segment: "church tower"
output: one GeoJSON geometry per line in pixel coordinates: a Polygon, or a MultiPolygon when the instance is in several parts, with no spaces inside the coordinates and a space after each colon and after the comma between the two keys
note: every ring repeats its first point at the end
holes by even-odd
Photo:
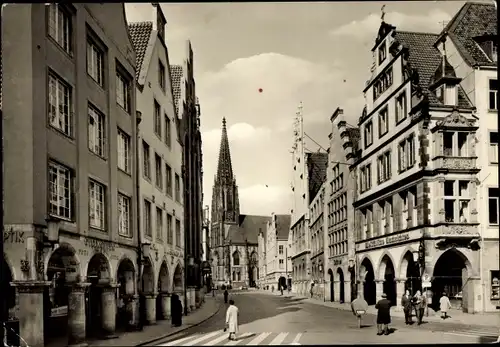
{"type": "Polygon", "coordinates": [[[233,172],[225,118],[222,119],[222,131],[218,161],[217,172],[215,176],[212,195],[211,216],[211,222],[212,262],[212,274],[213,278],[216,283],[227,283],[230,275],[230,247],[227,233],[231,225],[239,225],[240,208],[238,194],[238,189],[233,172]]]}

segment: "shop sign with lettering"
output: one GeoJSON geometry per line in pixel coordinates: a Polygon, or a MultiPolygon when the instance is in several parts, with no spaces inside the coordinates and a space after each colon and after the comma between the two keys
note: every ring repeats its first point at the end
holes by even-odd
{"type": "Polygon", "coordinates": [[[23,244],[25,241],[25,232],[23,231],[14,231],[11,229],[9,230],[5,230],[3,235],[4,239],[4,243],[19,244],[23,244]]]}
{"type": "Polygon", "coordinates": [[[334,259],[333,262],[334,265],[341,265],[342,263],[342,259],[334,259]]]}
{"type": "Polygon", "coordinates": [[[93,249],[96,253],[104,253],[104,254],[112,252],[115,250],[115,246],[113,243],[106,241],[95,239],[89,238],[85,238],[84,241],[85,246],[86,246],[93,249]]]}
{"type": "Polygon", "coordinates": [[[365,249],[373,248],[391,244],[398,243],[406,241],[410,239],[410,235],[407,231],[407,233],[404,233],[392,236],[388,236],[384,239],[385,238],[375,239],[377,240],[367,241],[365,244],[365,249]]]}

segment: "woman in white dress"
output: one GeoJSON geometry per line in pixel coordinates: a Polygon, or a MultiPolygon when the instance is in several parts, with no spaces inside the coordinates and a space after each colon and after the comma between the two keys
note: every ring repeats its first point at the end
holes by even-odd
{"type": "Polygon", "coordinates": [[[238,333],[238,323],[239,309],[235,306],[234,301],[233,299],[229,300],[229,306],[226,313],[226,324],[229,331],[229,340],[235,340],[235,334],[238,333]]]}

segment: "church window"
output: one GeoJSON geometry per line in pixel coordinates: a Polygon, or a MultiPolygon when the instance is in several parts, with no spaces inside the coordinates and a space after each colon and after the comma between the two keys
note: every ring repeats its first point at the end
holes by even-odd
{"type": "Polygon", "coordinates": [[[233,255],[233,264],[234,266],[238,266],[240,265],[240,261],[239,254],[238,252],[234,252],[233,255]]]}

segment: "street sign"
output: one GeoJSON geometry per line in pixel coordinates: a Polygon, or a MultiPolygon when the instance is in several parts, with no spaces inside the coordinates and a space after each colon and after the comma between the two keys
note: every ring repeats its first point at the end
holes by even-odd
{"type": "Polygon", "coordinates": [[[422,284],[422,288],[430,288],[432,286],[430,281],[423,281],[422,284]]]}

